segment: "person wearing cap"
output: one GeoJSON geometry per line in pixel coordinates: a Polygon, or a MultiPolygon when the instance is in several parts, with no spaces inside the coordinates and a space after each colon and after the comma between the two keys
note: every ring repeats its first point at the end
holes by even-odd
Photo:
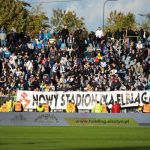
{"type": "Polygon", "coordinates": [[[101,113],[102,111],[102,106],[98,100],[96,104],[92,110],[93,113],[101,113]]]}
{"type": "Polygon", "coordinates": [[[17,112],[23,112],[23,106],[21,102],[19,101],[21,100],[17,100],[17,101],[14,105],[14,111],[17,112]]]}

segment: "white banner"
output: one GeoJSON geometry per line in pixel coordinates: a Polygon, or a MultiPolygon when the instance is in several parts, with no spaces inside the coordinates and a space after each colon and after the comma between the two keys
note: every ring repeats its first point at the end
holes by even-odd
{"type": "Polygon", "coordinates": [[[31,109],[35,109],[38,104],[39,106],[39,103],[47,103],[50,105],[51,109],[65,109],[66,107],[67,102],[70,100],[74,101],[74,102],[78,107],[78,109],[92,109],[96,103],[98,101],[100,101],[102,103],[105,101],[111,108],[111,106],[114,101],[118,101],[121,105],[122,109],[124,107],[129,107],[141,105],[146,102],[150,102],[150,91],[116,91],[96,92],[77,92],[79,91],[74,92],[70,91],[71,92],[56,91],[58,92],[47,92],[27,91],[18,91],[17,94],[17,99],[19,99],[22,103],[24,107],[24,108],[31,109]]]}

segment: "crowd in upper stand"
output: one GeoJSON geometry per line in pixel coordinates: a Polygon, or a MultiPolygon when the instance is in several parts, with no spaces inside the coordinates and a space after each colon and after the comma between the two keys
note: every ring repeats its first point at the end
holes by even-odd
{"type": "Polygon", "coordinates": [[[41,91],[103,91],[126,90],[150,90],[150,47],[149,49],[150,41],[149,32],[142,28],[134,30],[128,29],[117,30],[114,34],[109,30],[105,32],[99,27],[95,32],[88,32],[85,28],[81,29],[77,28],[71,34],[65,25],[64,27],[60,32],[52,33],[48,30],[42,30],[32,38],[25,32],[18,33],[14,27],[12,29],[8,34],[7,30],[3,27],[0,28],[0,95],[5,95],[12,91],[20,90],[41,91]]]}

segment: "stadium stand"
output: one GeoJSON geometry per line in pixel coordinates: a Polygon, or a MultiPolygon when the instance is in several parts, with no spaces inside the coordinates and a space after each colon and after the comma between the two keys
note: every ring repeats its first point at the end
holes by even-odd
{"type": "Polygon", "coordinates": [[[141,29],[135,31],[131,30],[116,31],[113,37],[111,32],[109,31],[104,34],[100,27],[94,32],[88,33],[85,28],[83,29],[75,29],[74,33],[69,33],[69,32],[67,27],[58,33],[52,33],[47,30],[42,30],[33,38],[29,37],[26,32],[19,33],[15,30],[7,34],[7,29],[1,27],[0,34],[1,43],[0,50],[0,95],[12,95],[13,92],[18,90],[35,91],[112,91],[135,91],[150,90],[150,40],[148,31],[141,29]]]}

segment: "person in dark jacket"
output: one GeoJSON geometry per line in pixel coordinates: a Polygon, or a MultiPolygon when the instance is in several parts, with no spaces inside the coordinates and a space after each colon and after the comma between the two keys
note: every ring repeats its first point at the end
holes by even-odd
{"type": "Polygon", "coordinates": [[[64,27],[61,32],[62,39],[62,43],[65,43],[67,47],[67,39],[69,35],[69,29],[68,31],[67,26],[64,26],[64,27]]]}
{"type": "Polygon", "coordinates": [[[107,40],[108,38],[111,39],[112,37],[112,33],[109,28],[106,33],[107,40]]]}
{"type": "Polygon", "coordinates": [[[75,30],[73,37],[74,35],[74,42],[78,44],[79,44],[80,38],[80,37],[82,30],[78,28],[75,30]]]}
{"type": "Polygon", "coordinates": [[[87,44],[88,34],[87,30],[84,28],[83,29],[82,33],[81,31],[80,40],[82,41],[86,44],[87,44]]]}

